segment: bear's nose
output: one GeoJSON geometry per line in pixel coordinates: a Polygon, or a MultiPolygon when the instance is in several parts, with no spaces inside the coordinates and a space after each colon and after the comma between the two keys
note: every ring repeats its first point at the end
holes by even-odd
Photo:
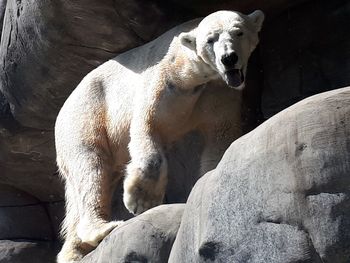
{"type": "Polygon", "coordinates": [[[222,64],[226,67],[231,68],[233,68],[237,62],[238,61],[238,57],[236,53],[234,52],[233,52],[229,54],[224,54],[221,59],[222,64]]]}

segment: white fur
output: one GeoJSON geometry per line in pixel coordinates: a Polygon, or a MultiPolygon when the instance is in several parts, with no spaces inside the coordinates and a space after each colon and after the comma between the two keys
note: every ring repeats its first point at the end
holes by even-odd
{"type": "Polygon", "coordinates": [[[260,30],[263,17],[262,11],[257,11],[248,16],[229,11],[219,11],[208,16],[201,21],[197,19],[183,24],[169,31],[150,43],[122,54],[98,67],[86,76],[66,101],[57,118],[55,129],[57,163],[66,185],[66,216],[62,231],[65,237],[65,243],[58,257],[58,263],[65,263],[80,259],[121,222],[109,222],[111,199],[115,184],[120,180],[126,167],[126,177],[124,181],[124,203],[131,212],[138,214],[162,202],[167,181],[167,169],[166,150],[172,143],[191,130],[197,129],[202,132],[206,140],[206,147],[203,154],[202,173],[215,165],[230,142],[237,137],[239,129],[239,93],[224,86],[220,76],[224,78],[224,69],[217,58],[227,51],[235,51],[239,58],[236,67],[242,67],[245,73],[249,56],[259,41],[256,33],[260,30]],[[208,37],[215,34],[216,39],[211,47],[207,42],[208,37]],[[236,33],[239,29],[245,33],[243,37],[238,37],[236,33]],[[208,87],[204,90],[197,87],[207,83],[208,87]]]}

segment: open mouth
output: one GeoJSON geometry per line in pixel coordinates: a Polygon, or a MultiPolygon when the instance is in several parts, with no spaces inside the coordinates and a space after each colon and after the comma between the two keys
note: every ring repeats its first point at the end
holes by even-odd
{"type": "Polygon", "coordinates": [[[244,75],[242,69],[231,69],[225,72],[225,80],[228,85],[232,87],[237,87],[241,86],[245,79],[244,80],[244,75]]]}

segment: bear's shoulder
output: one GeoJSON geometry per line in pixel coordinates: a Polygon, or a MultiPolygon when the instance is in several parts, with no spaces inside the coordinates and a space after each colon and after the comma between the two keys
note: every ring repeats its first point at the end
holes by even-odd
{"type": "Polygon", "coordinates": [[[145,44],[138,47],[132,49],[121,54],[112,59],[122,66],[132,70],[137,73],[141,73],[150,67],[160,62],[166,55],[172,42],[177,41],[177,36],[181,33],[190,31],[196,27],[202,19],[200,18],[198,19],[194,19],[179,25],[167,31],[155,39],[145,44]]]}

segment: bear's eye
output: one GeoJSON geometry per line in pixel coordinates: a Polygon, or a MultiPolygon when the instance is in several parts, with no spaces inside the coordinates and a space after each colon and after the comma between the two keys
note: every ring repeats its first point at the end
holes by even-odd
{"type": "Polygon", "coordinates": [[[240,37],[243,36],[244,33],[241,31],[236,34],[236,35],[240,37]]]}

